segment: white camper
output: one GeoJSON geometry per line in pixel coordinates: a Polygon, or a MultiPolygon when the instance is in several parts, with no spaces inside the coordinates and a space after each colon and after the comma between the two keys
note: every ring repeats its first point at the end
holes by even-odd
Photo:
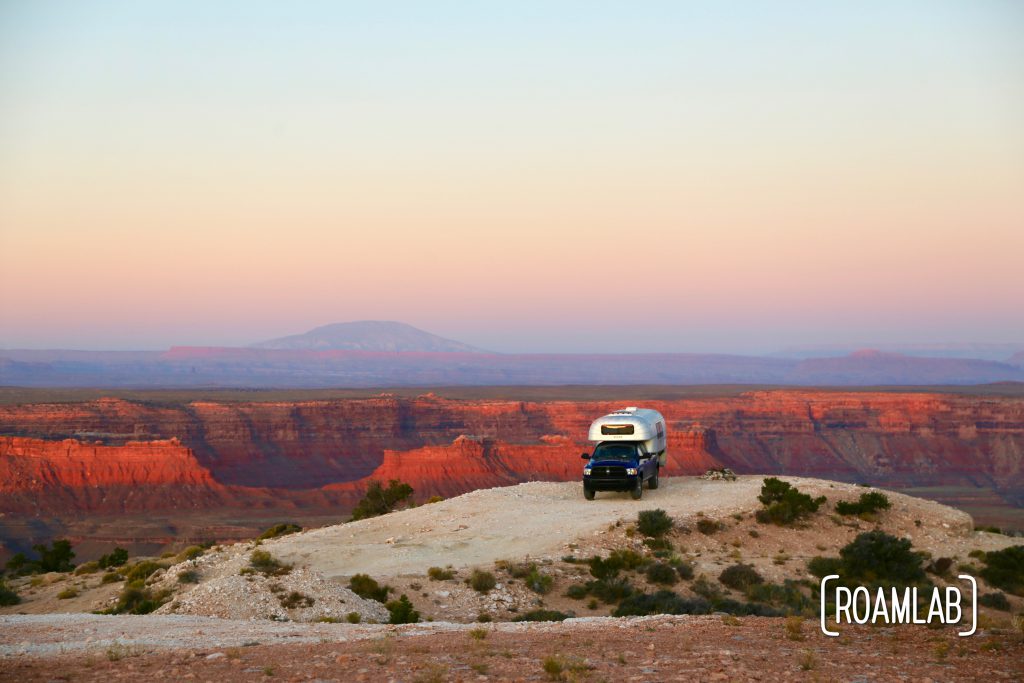
{"type": "Polygon", "coordinates": [[[589,440],[593,442],[616,441],[641,442],[648,453],[659,458],[659,466],[666,466],[666,428],[665,419],[658,411],[634,407],[627,407],[596,419],[590,426],[589,440]]]}

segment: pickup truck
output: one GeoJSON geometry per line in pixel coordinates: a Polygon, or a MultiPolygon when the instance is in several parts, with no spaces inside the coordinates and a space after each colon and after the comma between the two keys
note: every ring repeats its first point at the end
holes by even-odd
{"type": "Polygon", "coordinates": [[[629,491],[633,500],[639,500],[642,496],[644,482],[647,482],[650,489],[657,489],[659,484],[659,458],[647,452],[643,442],[606,441],[598,444],[592,454],[584,453],[580,457],[588,461],[583,470],[583,481],[584,497],[588,500],[594,500],[597,491],[629,491]]]}

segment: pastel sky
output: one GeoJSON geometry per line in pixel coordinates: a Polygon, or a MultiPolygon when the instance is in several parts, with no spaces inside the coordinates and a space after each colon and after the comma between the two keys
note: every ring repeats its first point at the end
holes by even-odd
{"type": "Polygon", "coordinates": [[[793,344],[892,342],[1024,342],[1024,2],[784,2],[120,2],[11,0],[0,3],[0,347],[161,349],[173,344],[236,345],[345,320],[393,319],[486,348],[502,351],[770,351],[793,344]]]}

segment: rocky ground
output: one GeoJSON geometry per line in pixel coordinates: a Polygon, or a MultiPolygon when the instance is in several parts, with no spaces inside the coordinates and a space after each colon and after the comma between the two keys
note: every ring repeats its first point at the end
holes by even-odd
{"type": "MultiPolygon", "coordinates": [[[[694,578],[715,582],[725,566],[749,563],[770,582],[807,578],[806,560],[817,555],[832,556],[859,533],[877,528],[912,540],[915,548],[973,574],[971,552],[999,550],[1021,540],[974,530],[968,514],[925,500],[888,492],[893,507],[867,519],[836,515],[835,501],[856,499],[864,488],[814,479],[785,478],[804,491],[829,500],[807,523],[789,529],[755,521],[761,477],[746,476],[735,482],[669,478],[637,503],[624,494],[603,494],[588,503],[574,483],[536,483],[486,490],[368,520],[318,529],[270,540],[215,547],[192,559],[168,558],[148,580],[150,590],[173,594],[156,614],[141,616],[83,614],[115,603],[122,583],[103,583],[102,574],[55,574],[12,581],[24,603],[0,609],[0,680],[29,680],[161,677],[236,680],[275,676],[290,680],[615,680],[766,680],[773,677],[815,680],[967,680],[982,670],[1013,681],[1024,677],[1021,626],[1009,617],[1024,610],[1024,600],[1010,595],[1011,612],[981,609],[979,635],[959,639],[953,630],[920,626],[845,628],[840,639],[823,637],[812,620],[797,626],[781,618],[708,616],[607,618],[615,606],[567,597],[566,590],[590,578],[584,558],[624,548],[650,554],[635,526],[638,510],[663,508],[676,525],[666,538],[674,554],[694,568],[694,578]],[[346,583],[356,573],[366,573],[391,589],[388,599],[407,594],[423,620],[420,624],[389,626],[383,604],[352,594],[346,583]],[[579,617],[560,623],[508,623],[537,608],[558,610],[579,617]],[[254,551],[265,552],[290,570],[267,574],[249,570],[254,551]],[[489,591],[477,591],[466,582],[473,570],[491,571],[497,584],[489,591]],[[527,585],[522,575],[531,565],[550,582],[541,593],[527,585]],[[451,577],[430,576],[430,567],[446,569],[451,577]],[[315,622],[348,620],[355,613],[361,624],[315,622]]],[[[635,571],[628,579],[646,593],[662,588],[635,571]]],[[[694,581],[680,580],[670,588],[685,598],[695,595],[694,581]]],[[[743,598],[719,585],[728,597],[743,598]]]]}

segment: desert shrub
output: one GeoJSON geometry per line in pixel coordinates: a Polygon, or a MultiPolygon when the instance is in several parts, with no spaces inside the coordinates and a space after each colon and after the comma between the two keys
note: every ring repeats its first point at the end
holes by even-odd
{"type": "Polygon", "coordinates": [[[713,610],[712,605],[706,600],[699,598],[684,598],[671,591],[661,590],[652,594],[636,593],[624,599],[613,613],[615,617],[636,616],[643,616],[657,614],[710,614],[713,610]]]}
{"type": "Polygon", "coordinates": [[[982,594],[978,600],[980,605],[1004,611],[1011,611],[1011,606],[1005,594],[1001,592],[982,594]]]}
{"type": "Polygon", "coordinates": [[[101,585],[118,582],[122,581],[125,578],[118,573],[113,571],[108,571],[102,576],[101,581],[101,585]]]}
{"type": "Polygon", "coordinates": [[[482,612],[477,615],[476,621],[479,623],[491,623],[492,619],[491,615],[485,612],[482,612]]]}
{"type": "Polygon", "coordinates": [[[648,559],[630,549],[618,549],[611,552],[607,558],[595,556],[588,560],[591,574],[597,579],[601,580],[615,577],[621,570],[634,570],[646,564],[648,559]]]}
{"type": "Polygon", "coordinates": [[[256,549],[250,555],[249,570],[261,573],[267,576],[279,576],[289,573],[292,569],[291,565],[284,564],[272,556],[269,552],[256,549]]]}
{"type": "Polygon", "coordinates": [[[694,576],[694,570],[692,565],[688,562],[684,560],[679,560],[673,564],[681,579],[686,580],[692,580],[694,576]]]}
{"type": "Polygon", "coordinates": [[[873,491],[871,492],[862,493],[857,502],[840,501],[836,503],[835,509],[838,514],[845,515],[858,515],[875,513],[882,510],[891,508],[891,503],[885,494],[873,491]]]}
{"type": "Polygon", "coordinates": [[[171,592],[167,590],[155,592],[145,586],[144,580],[136,580],[126,584],[118,598],[117,604],[105,612],[116,614],[147,614],[157,609],[170,599],[171,592]]]}
{"type": "Polygon", "coordinates": [[[17,552],[5,563],[5,572],[13,576],[22,576],[30,574],[39,573],[38,564],[32,561],[22,552],[17,552]]]}
{"type": "Polygon", "coordinates": [[[818,578],[822,578],[829,575],[840,573],[842,566],[842,561],[836,557],[825,557],[817,556],[807,561],[807,568],[810,573],[818,578]]]}
{"type": "Polygon", "coordinates": [[[982,578],[991,585],[1015,595],[1024,595],[1024,546],[1019,545],[1008,547],[999,551],[992,551],[985,553],[981,559],[985,566],[979,573],[982,578]]]}
{"type": "Polygon", "coordinates": [[[720,588],[709,581],[706,576],[702,574],[692,583],[691,588],[696,594],[710,601],[720,600],[722,597],[722,592],[720,588]]]}
{"type": "Polygon", "coordinates": [[[428,570],[428,577],[432,580],[437,581],[454,579],[454,570],[437,567],[430,567],[428,570]]]}
{"type": "Polygon", "coordinates": [[[735,590],[744,591],[749,587],[753,585],[763,583],[764,579],[751,564],[735,564],[723,570],[719,577],[719,581],[724,585],[735,590]]]}
{"type": "Polygon", "coordinates": [[[852,541],[840,550],[841,568],[839,574],[845,580],[871,585],[908,585],[925,582],[926,578],[922,566],[923,556],[911,549],[911,542],[907,539],[900,539],[881,531],[871,531],[860,534],[852,541]]]}
{"type": "Polygon", "coordinates": [[[517,616],[512,620],[516,622],[542,622],[563,621],[573,616],[556,610],[538,609],[517,616]]]}
{"type": "Polygon", "coordinates": [[[569,586],[565,595],[571,599],[580,600],[585,598],[588,594],[588,589],[586,585],[582,584],[574,584],[569,586]]]}
{"type": "Polygon", "coordinates": [[[11,606],[19,604],[21,601],[20,597],[14,590],[9,587],[3,579],[0,579],[0,606],[11,606]]]}
{"type": "Polygon", "coordinates": [[[587,593],[607,604],[613,604],[633,593],[633,588],[629,581],[623,577],[609,577],[609,578],[592,581],[586,583],[587,593]]]}
{"type": "Polygon", "coordinates": [[[445,499],[439,495],[434,495],[426,500],[424,504],[432,504],[441,502],[445,499]]]}
{"type": "Polygon", "coordinates": [[[789,525],[816,512],[822,503],[826,500],[824,496],[814,499],[807,494],[802,493],[790,484],[772,476],[764,479],[759,499],[765,507],[754,515],[759,522],[780,525],[789,525]]]}
{"type": "Polygon", "coordinates": [[[927,565],[926,570],[930,573],[941,576],[948,574],[953,565],[954,561],[948,557],[941,557],[936,559],[927,565]]]}
{"type": "Polygon", "coordinates": [[[286,595],[279,597],[279,603],[286,609],[306,608],[310,607],[314,604],[315,599],[296,591],[292,591],[286,595]]]}
{"type": "Polygon", "coordinates": [[[79,565],[75,568],[74,573],[76,575],[86,575],[95,573],[100,570],[100,565],[98,561],[91,561],[79,565]]]}
{"type": "Polygon", "coordinates": [[[744,593],[748,601],[759,602],[784,607],[793,612],[798,613],[805,612],[813,607],[813,601],[800,590],[799,584],[787,578],[782,585],[769,583],[756,583],[748,586],[744,593]]]}
{"type": "Polygon", "coordinates": [[[637,529],[645,536],[650,537],[660,537],[672,529],[673,525],[673,521],[664,510],[660,509],[640,511],[638,515],[637,529]]]}
{"type": "Polygon", "coordinates": [[[543,595],[549,593],[554,582],[552,576],[541,573],[537,567],[533,566],[529,574],[524,579],[525,583],[529,589],[536,593],[543,595]]]}
{"type": "Polygon", "coordinates": [[[673,585],[678,582],[679,578],[677,571],[674,567],[666,563],[657,562],[649,565],[646,570],[646,576],[648,580],[654,583],[668,585],[673,585]]]}
{"type": "Polygon", "coordinates": [[[349,580],[349,589],[364,599],[369,599],[384,603],[387,599],[387,595],[390,590],[389,586],[382,586],[375,580],[367,574],[356,574],[349,580]]]}
{"type": "Polygon", "coordinates": [[[204,547],[197,545],[191,545],[184,549],[175,556],[176,562],[181,562],[193,560],[203,555],[205,551],[204,547]]]}
{"type": "Polygon", "coordinates": [[[68,540],[59,539],[52,542],[50,548],[43,544],[34,545],[33,550],[39,555],[38,559],[31,559],[23,553],[17,553],[11,557],[5,565],[7,572],[15,576],[23,576],[33,574],[52,572],[69,572],[73,570],[74,566],[71,561],[75,555],[68,540]]]}
{"type": "Polygon", "coordinates": [[[199,582],[199,576],[198,572],[191,570],[186,570],[178,573],[177,578],[178,583],[185,584],[194,584],[199,582]]]}
{"type": "Polygon", "coordinates": [[[266,540],[302,531],[302,527],[293,523],[279,523],[267,529],[257,537],[257,540],[266,540]]]}
{"type": "Polygon", "coordinates": [[[711,535],[722,529],[722,524],[717,521],[705,518],[701,518],[696,522],[696,527],[699,532],[705,535],[711,535]]]}
{"type": "Polygon", "coordinates": [[[668,540],[663,538],[646,538],[643,542],[645,546],[654,551],[672,551],[674,548],[673,544],[668,540]]]}
{"type": "Polygon", "coordinates": [[[138,562],[124,572],[125,579],[130,582],[140,580],[144,580],[161,568],[156,562],[147,560],[138,562]]]}
{"type": "Polygon", "coordinates": [[[420,614],[414,609],[412,604],[406,595],[402,594],[397,600],[387,602],[385,606],[388,610],[390,614],[389,623],[394,624],[417,623],[420,619],[420,614]]]}
{"type": "Polygon", "coordinates": [[[359,612],[351,612],[346,615],[346,621],[349,623],[361,623],[361,616],[359,612]]]}
{"type": "Polygon", "coordinates": [[[475,590],[482,593],[487,593],[496,586],[496,580],[493,574],[489,572],[480,570],[474,570],[468,580],[469,585],[475,590]]]}
{"type": "Polygon", "coordinates": [[[389,480],[387,488],[377,481],[370,482],[364,496],[356,506],[352,513],[352,520],[359,520],[378,516],[389,513],[400,503],[411,497],[414,491],[411,486],[398,480],[389,480]]]}
{"type": "Polygon", "coordinates": [[[78,591],[73,587],[69,587],[61,591],[56,595],[57,599],[62,600],[74,598],[79,595],[78,591]]]}
{"type": "Polygon", "coordinates": [[[104,569],[123,566],[127,562],[129,555],[126,549],[119,547],[115,547],[115,549],[109,553],[101,556],[98,561],[99,566],[104,569]]]}

